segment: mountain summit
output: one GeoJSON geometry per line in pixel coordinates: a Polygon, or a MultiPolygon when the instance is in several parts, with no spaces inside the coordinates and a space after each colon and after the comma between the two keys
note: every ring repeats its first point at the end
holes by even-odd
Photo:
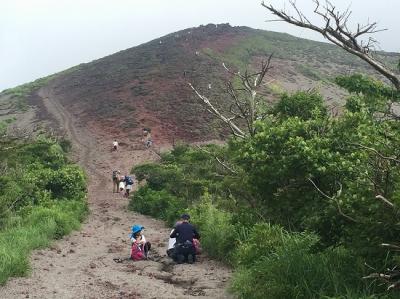
{"type": "Polygon", "coordinates": [[[285,34],[252,29],[247,27],[233,27],[228,24],[209,24],[204,26],[182,30],[156,39],[149,42],[88,63],[82,64],[46,78],[40,89],[32,92],[29,98],[30,105],[41,105],[38,97],[58,100],[72,114],[90,129],[109,138],[128,138],[133,140],[139,136],[143,127],[151,128],[155,142],[162,144],[180,140],[195,141],[218,138],[222,132],[218,121],[214,119],[199,101],[187,83],[191,83],[219,106],[223,106],[227,99],[224,93],[224,82],[230,78],[222,66],[222,62],[234,70],[257,67],[261,60],[273,54],[272,64],[274,68],[268,76],[270,101],[284,90],[305,89],[319,87],[330,102],[335,102],[341,92],[330,83],[331,75],[350,72],[356,69],[365,71],[365,64],[332,45],[298,38],[285,34]]]}

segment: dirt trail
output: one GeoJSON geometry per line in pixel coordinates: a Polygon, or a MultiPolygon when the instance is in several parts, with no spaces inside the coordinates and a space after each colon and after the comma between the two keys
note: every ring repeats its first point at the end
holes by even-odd
{"type": "Polygon", "coordinates": [[[175,265],[165,256],[167,237],[170,229],[162,222],[127,210],[128,200],[117,194],[113,194],[110,174],[113,168],[117,168],[126,174],[132,166],[141,162],[155,160],[157,155],[148,150],[134,150],[138,144],[129,144],[120,148],[119,153],[109,152],[111,140],[100,140],[75,119],[53,96],[44,89],[39,93],[48,112],[55,117],[73,142],[73,159],[85,168],[89,178],[88,197],[91,213],[80,231],[76,231],[53,244],[49,249],[37,250],[31,255],[32,273],[28,278],[12,278],[4,287],[0,287],[0,298],[195,298],[230,298],[225,289],[231,273],[228,268],[203,256],[199,257],[199,262],[193,265],[175,265]],[[115,263],[112,258],[127,257],[129,253],[129,229],[135,223],[143,225],[145,229],[144,234],[152,243],[152,250],[155,261],[148,261],[115,263]]]}

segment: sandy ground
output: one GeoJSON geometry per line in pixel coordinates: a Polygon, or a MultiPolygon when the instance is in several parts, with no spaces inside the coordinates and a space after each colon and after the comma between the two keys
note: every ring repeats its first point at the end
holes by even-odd
{"type": "Polygon", "coordinates": [[[231,298],[225,291],[232,271],[223,265],[204,256],[200,256],[198,263],[191,265],[176,265],[165,255],[169,230],[163,222],[127,210],[128,199],[124,198],[119,194],[112,192],[111,172],[116,168],[127,174],[132,166],[145,161],[154,161],[158,157],[153,151],[141,149],[140,140],[135,144],[123,144],[118,152],[110,152],[112,140],[101,140],[94,134],[86,129],[85,124],[81,124],[62,106],[43,89],[40,93],[48,113],[54,117],[73,143],[73,159],[85,169],[89,178],[88,195],[90,214],[81,229],[57,241],[48,249],[34,251],[31,257],[32,272],[27,278],[11,278],[4,287],[0,287],[0,298],[193,298],[231,298]],[[130,227],[134,224],[140,224],[145,227],[144,234],[148,240],[152,242],[152,253],[153,261],[143,261],[135,262],[127,260],[122,263],[115,263],[112,259],[128,257],[130,244],[129,239],[130,227]]]}

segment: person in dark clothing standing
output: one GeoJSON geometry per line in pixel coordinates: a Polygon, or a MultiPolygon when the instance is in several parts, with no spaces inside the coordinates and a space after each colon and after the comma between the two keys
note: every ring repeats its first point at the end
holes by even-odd
{"type": "Polygon", "coordinates": [[[200,235],[199,234],[193,225],[189,223],[190,216],[187,214],[182,214],[181,219],[182,223],[175,227],[175,228],[170,235],[170,238],[176,238],[175,248],[174,253],[172,257],[177,263],[184,263],[182,262],[194,263],[196,259],[196,251],[193,242],[193,238],[200,239],[200,235]]]}

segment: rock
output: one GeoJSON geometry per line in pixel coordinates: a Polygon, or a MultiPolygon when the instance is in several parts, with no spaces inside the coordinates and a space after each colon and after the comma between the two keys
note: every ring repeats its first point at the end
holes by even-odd
{"type": "Polygon", "coordinates": [[[92,262],[89,264],[89,265],[91,269],[92,269],[96,268],[96,264],[92,262]]]}

